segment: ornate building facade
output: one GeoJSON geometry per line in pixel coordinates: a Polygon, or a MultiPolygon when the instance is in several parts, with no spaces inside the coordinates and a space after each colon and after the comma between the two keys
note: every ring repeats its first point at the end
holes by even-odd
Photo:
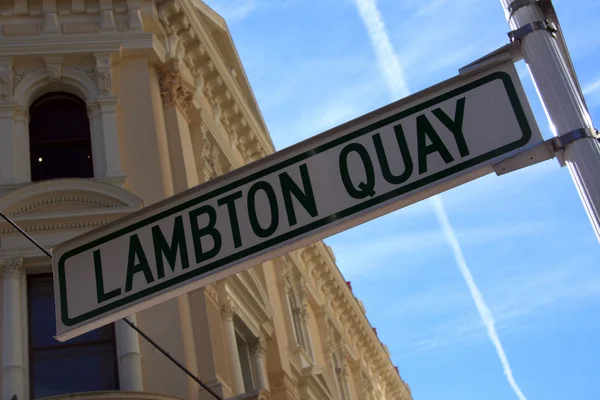
{"type": "MultiPolygon", "coordinates": [[[[0,209],[47,248],[274,152],[274,148],[224,20],[199,0],[0,0],[0,209]]],[[[333,253],[323,242],[319,242],[149,309],[130,317],[139,327],[224,398],[351,400],[387,399],[410,400],[410,392],[367,319],[366,311],[338,270],[333,253]]],[[[0,382],[3,400],[24,400],[47,397],[82,399],[209,399],[213,398],[121,320],[62,344],[54,340],[54,302],[50,261],[2,219],[0,223],[0,267],[3,283],[0,287],[2,368],[0,382]]]]}

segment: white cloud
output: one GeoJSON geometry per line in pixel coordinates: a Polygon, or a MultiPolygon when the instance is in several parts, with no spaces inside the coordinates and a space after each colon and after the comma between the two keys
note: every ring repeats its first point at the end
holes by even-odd
{"type": "Polygon", "coordinates": [[[204,2],[212,8],[229,23],[239,21],[244,19],[254,11],[256,10],[257,6],[256,0],[229,0],[225,1],[219,0],[205,0],[204,2]]]}
{"type": "Polygon", "coordinates": [[[596,80],[596,81],[586,85],[582,89],[584,95],[590,95],[600,90],[600,79],[596,80]]]}

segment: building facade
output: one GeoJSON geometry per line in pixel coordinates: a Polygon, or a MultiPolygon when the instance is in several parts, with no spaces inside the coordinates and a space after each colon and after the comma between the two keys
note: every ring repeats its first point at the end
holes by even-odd
{"type": "MultiPolygon", "coordinates": [[[[0,208],[46,249],[274,152],[274,148],[224,20],[199,0],[0,0],[0,208]]],[[[323,242],[319,242],[146,310],[130,317],[140,328],[224,398],[351,400],[387,399],[410,400],[411,394],[367,319],[361,302],[355,298],[336,266],[334,254],[323,242]]],[[[62,344],[55,340],[53,287],[50,261],[4,220],[0,224],[0,267],[3,283],[0,287],[2,376],[0,380],[3,400],[24,400],[48,397],[80,399],[209,399],[213,397],[120,320],[62,344]]]]}

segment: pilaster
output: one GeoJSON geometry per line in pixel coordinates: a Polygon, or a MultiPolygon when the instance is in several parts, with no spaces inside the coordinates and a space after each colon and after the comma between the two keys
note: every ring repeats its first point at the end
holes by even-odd
{"type": "MultiPolygon", "coordinates": [[[[97,140],[96,147],[97,155],[94,159],[95,175],[102,177],[121,177],[125,175],[121,166],[119,150],[118,135],[117,114],[118,98],[113,95],[112,72],[112,55],[109,53],[93,53],[96,61],[95,72],[95,76],[100,95],[96,100],[99,107],[101,129],[102,135],[92,135],[95,136],[101,136],[103,140],[97,140]]],[[[98,121],[92,120],[92,127],[98,121]]]]}
{"type": "Polygon", "coordinates": [[[279,372],[270,374],[269,376],[271,391],[272,398],[275,400],[299,400],[300,398],[296,382],[284,371],[279,372]]]}
{"type": "Polygon", "coordinates": [[[200,184],[189,125],[189,120],[186,113],[192,105],[194,97],[194,87],[186,82],[182,77],[178,60],[171,60],[159,69],[159,79],[168,143],[175,192],[179,192],[200,184]]]}
{"type": "Polygon", "coordinates": [[[237,347],[234,323],[234,317],[237,312],[229,299],[225,303],[224,301],[221,307],[221,312],[223,319],[226,349],[228,356],[231,379],[231,385],[234,396],[245,392],[242,372],[237,347]]]}
{"type": "Polygon", "coordinates": [[[24,399],[24,364],[22,343],[23,331],[21,316],[21,303],[20,280],[22,272],[23,261],[21,257],[8,259],[0,259],[0,268],[3,278],[3,303],[2,356],[2,400],[10,400],[14,398],[20,399],[24,399]]]}
{"type": "MultiPolygon", "coordinates": [[[[136,331],[121,320],[115,323],[116,327],[118,358],[119,368],[120,386],[121,390],[130,391],[144,391],[142,370],[141,353],[139,343],[139,337],[136,331]]],[[[134,324],[138,323],[135,314],[126,318],[134,324]]]]}
{"type": "Polygon", "coordinates": [[[16,131],[15,120],[17,104],[13,101],[13,70],[12,65],[13,61],[12,57],[0,57],[0,143],[3,143],[0,147],[0,183],[15,183],[19,181],[18,176],[18,160],[15,155],[18,139],[16,135],[16,131]]]}
{"type": "Polygon", "coordinates": [[[183,113],[187,112],[193,102],[195,89],[194,86],[186,82],[181,75],[180,66],[180,60],[174,59],[166,63],[160,68],[159,75],[159,81],[161,92],[162,101],[165,106],[175,105],[179,107],[183,113]]]}
{"type": "Polygon", "coordinates": [[[269,390],[269,386],[267,369],[266,364],[266,357],[267,345],[266,341],[263,337],[259,337],[250,347],[250,352],[252,356],[254,365],[256,371],[257,377],[257,381],[258,389],[264,389],[269,390]]]}

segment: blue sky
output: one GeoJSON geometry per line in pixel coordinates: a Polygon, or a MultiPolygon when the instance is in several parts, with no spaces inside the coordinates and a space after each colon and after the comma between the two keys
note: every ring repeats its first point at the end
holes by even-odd
{"type": "MultiPolygon", "coordinates": [[[[441,197],[474,278],[494,316],[496,327],[516,381],[527,399],[600,399],[596,361],[600,353],[600,254],[598,244],[567,171],[552,160],[500,177],[490,175],[444,193],[441,197]]],[[[501,400],[518,398],[510,385],[435,215],[430,201],[424,201],[325,240],[334,250],[342,273],[352,284],[355,295],[364,302],[368,316],[412,390],[415,400],[501,400]]],[[[226,18],[257,99],[278,150],[394,101],[354,0],[209,0],[205,1],[226,18]]],[[[377,4],[409,90],[413,93],[455,75],[458,69],[506,43],[508,28],[499,0],[377,0],[377,4]]],[[[600,35],[593,29],[600,11],[598,0],[554,1],[593,120],[598,124],[600,116],[600,35]]],[[[550,138],[549,126],[524,63],[516,64],[543,135],[550,138]]]]}

